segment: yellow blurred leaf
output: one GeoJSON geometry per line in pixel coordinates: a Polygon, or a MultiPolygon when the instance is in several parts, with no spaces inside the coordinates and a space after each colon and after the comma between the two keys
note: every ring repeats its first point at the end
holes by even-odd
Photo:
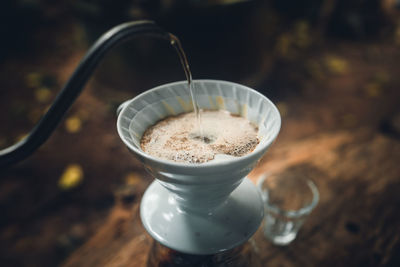
{"type": "Polygon", "coordinates": [[[50,99],[52,95],[51,90],[45,87],[41,87],[41,88],[35,90],[35,99],[40,103],[44,103],[50,100],[50,99]]]}
{"type": "Polygon", "coordinates": [[[140,183],[141,182],[141,178],[140,178],[139,174],[132,172],[131,172],[126,175],[124,180],[127,185],[136,185],[140,183]]]}
{"type": "Polygon", "coordinates": [[[40,87],[42,82],[42,75],[40,73],[34,72],[33,73],[29,73],[26,77],[25,81],[27,86],[33,88],[40,87]]]}
{"type": "Polygon", "coordinates": [[[81,166],[77,164],[71,164],[67,166],[67,167],[64,171],[59,180],[58,183],[59,188],[63,190],[69,190],[79,185],[83,180],[84,175],[81,166]]]}
{"type": "Polygon", "coordinates": [[[341,58],[333,56],[327,56],[325,59],[325,63],[329,71],[335,74],[343,74],[347,72],[349,68],[348,65],[347,61],[341,58]]]}
{"type": "Polygon", "coordinates": [[[380,95],[381,95],[382,89],[381,85],[375,82],[374,82],[366,85],[365,90],[367,96],[370,97],[376,97],[380,95]]]}
{"type": "Polygon", "coordinates": [[[76,133],[80,131],[82,126],[82,122],[80,118],[75,116],[73,116],[68,118],[67,118],[65,122],[65,127],[67,131],[67,132],[72,133],[76,133]]]}

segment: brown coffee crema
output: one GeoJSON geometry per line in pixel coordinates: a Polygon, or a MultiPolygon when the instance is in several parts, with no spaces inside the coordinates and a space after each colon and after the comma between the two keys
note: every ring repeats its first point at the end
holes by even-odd
{"type": "Polygon", "coordinates": [[[257,126],[244,118],[230,113],[224,110],[205,110],[201,112],[201,130],[198,126],[194,112],[186,113],[165,118],[147,129],[144,133],[141,140],[141,147],[143,151],[155,157],[177,162],[196,163],[203,163],[214,159],[217,155],[222,154],[237,157],[243,156],[253,151],[259,142],[257,126]]]}

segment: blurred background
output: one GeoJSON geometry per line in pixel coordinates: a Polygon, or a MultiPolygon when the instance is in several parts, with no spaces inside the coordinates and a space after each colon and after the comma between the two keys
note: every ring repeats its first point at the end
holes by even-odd
{"type": "MultiPolygon", "coordinates": [[[[299,140],[323,132],[364,130],[371,132],[378,132],[398,142],[400,134],[399,92],[400,2],[396,0],[302,0],[185,0],[121,0],[117,1],[95,0],[56,1],[42,0],[2,0],[0,11],[0,148],[4,148],[23,138],[40,119],[88,49],[100,35],[112,27],[130,20],[150,19],[166,30],[178,36],[188,57],[194,79],[210,78],[238,82],[256,89],[275,102],[280,110],[284,124],[276,146],[289,140],[299,140]]],[[[131,203],[139,200],[140,196],[152,179],[126,149],[116,133],[116,106],[153,86],[186,78],[173,48],[166,42],[144,37],[139,37],[112,50],[101,63],[83,92],[48,141],[32,156],[15,166],[0,171],[0,266],[57,266],[95,233],[119,198],[131,203]]]]}

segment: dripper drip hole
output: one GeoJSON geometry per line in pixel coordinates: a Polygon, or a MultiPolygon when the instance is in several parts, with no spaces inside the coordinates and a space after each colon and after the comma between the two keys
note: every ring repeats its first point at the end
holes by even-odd
{"type": "Polygon", "coordinates": [[[215,142],[217,138],[216,136],[209,134],[203,132],[203,134],[199,133],[196,133],[194,132],[189,134],[189,138],[200,141],[206,144],[211,144],[215,142]]]}

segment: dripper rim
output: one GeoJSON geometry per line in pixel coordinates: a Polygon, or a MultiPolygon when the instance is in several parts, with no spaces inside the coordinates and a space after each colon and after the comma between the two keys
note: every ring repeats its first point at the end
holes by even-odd
{"type": "Polygon", "coordinates": [[[197,169],[203,169],[207,167],[214,167],[218,166],[221,167],[233,165],[239,162],[262,157],[268,147],[276,140],[281,128],[281,118],[280,113],[275,104],[267,97],[254,89],[244,85],[229,81],[210,79],[197,79],[192,81],[193,83],[206,82],[211,82],[219,84],[225,84],[233,86],[239,86],[248,90],[262,98],[268,102],[270,106],[278,116],[277,117],[277,124],[274,131],[269,139],[269,141],[263,144],[258,144],[254,150],[248,154],[240,157],[228,159],[229,160],[216,161],[212,160],[204,163],[195,163],[177,162],[155,157],[134,146],[127,141],[121,129],[121,125],[122,115],[129,106],[131,102],[144,96],[152,93],[164,87],[187,83],[187,80],[173,82],[160,85],[152,88],[142,93],[127,101],[127,104],[119,111],[117,122],[117,130],[120,137],[126,146],[137,155],[143,159],[165,166],[183,168],[196,170],[197,169]]]}

